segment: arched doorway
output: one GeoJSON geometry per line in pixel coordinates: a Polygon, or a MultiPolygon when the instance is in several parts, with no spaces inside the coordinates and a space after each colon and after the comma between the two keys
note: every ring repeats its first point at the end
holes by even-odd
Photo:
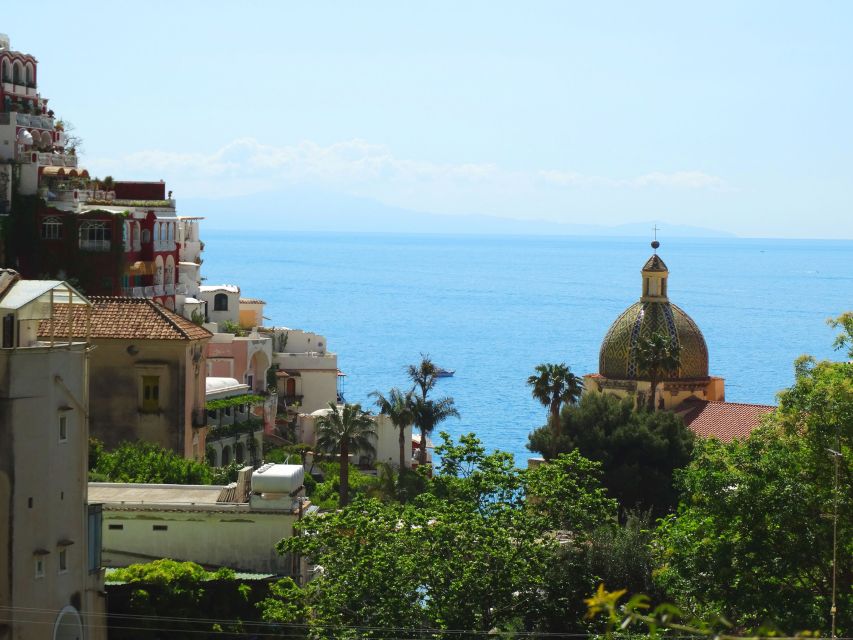
{"type": "Polygon", "coordinates": [[[58,615],[54,627],[53,640],[83,640],[83,632],[81,619],[79,614],[75,608],[71,606],[65,606],[58,615]]]}

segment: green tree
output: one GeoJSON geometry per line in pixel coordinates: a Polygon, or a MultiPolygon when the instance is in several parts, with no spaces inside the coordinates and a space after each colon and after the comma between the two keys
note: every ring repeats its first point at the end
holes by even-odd
{"type": "Polygon", "coordinates": [[[419,445],[419,463],[426,464],[426,458],[427,436],[433,432],[438,424],[451,417],[459,418],[460,414],[456,408],[453,397],[445,397],[435,400],[431,399],[417,398],[414,403],[413,411],[415,424],[419,427],[421,437],[419,445]]]}
{"type": "Polygon", "coordinates": [[[573,404],[577,402],[581,395],[583,388],[582,380],[571,372],[570,368],[564,363],[558,364],[541,364],[535,367],[536,374],[530,376],[527,380],[527,384],[532,387],[532,396],[547,408],[549,412],[548,423],[554,434],[555,438],[559,439],[561,426],[559,418],[561,408],[564,403],[573,404]]]}
{"type": "Polygon", "coordinates": [[[349,499],[349,455],[364,452],[370,454],[376,453],[372,442],[376,434],[375,425],[369,414],[362,410],[360,404],[345,404],[341,411],[335,403],[329,402],[330,412],[316,420],[317,433],[317,445],[321,450],[339,455],[340,506],[347,506],[349,499]]]}
{"type": "Polygon", "coordinates": [[[635,356],[640,375],[649,380],[650,384],[650,391],[647,403],[650,411],[656,411],[655,400],[657,385],[669,375],[676,373],[680,365],[680,345],[666,333],[658,331],[649,336],[643,336],[638,340],[635,350],[635,356]]]}
{"type": "Polygon", "coordinates": [[[849,636],[853,626],[853,473],[851,462],[853,435],[853,363],[818,361],[808,357],[797,360],[795,384],[780,394],[780,408],[745,441],[726,444],[713,440],[700,442],[692,463],[681,473],[682,502],[677,514],[661,522],[657,546],[660,568],[656,573],[660,583],[678,603],[698,613],[725,614],[743,627],[755,627],[769,620],[788,630],[811,629],[826,632],[831,628],[830,611],[834,579],[838,586],[838,633],[849,636]]]}
{"type": "Polygon", "coordinates": [[[429,355],[421,353],[421,362],[416,365],[409,365],[407,368],[407,374],[413,384],[413,390],[420,390],[420,399],[426,399],[429,391],[432,390],[437,382],[438,367],[434,364],[429,355]]]}
{"type": "Polygon", "coordinates": [[[695,435],[684,424],[682,418],[668,411],[654,412],[636,410],[631,399],[621,399],[608,394],[585,394],[579,403],[564,410],[561,417],[562,427],[560,439],[555,440],[551,428],[543,427],[531,432],[527,446],[530,450],[540,453],[547,459],[557,454],[576,450],[585,457],[600,462],[604,471],[603,482],[611,496],[617,499],[623,510],[651,510],[654,516],[661,516],[676,509],[679,494],[673,478],[674,472],[690,463],[695,435]]]}
{"type": "Polygon", "coordinates": [[[375,398],[375,403],[381,415],[386,415],[398,431],[399,451],[399,469],[403,470],[405,466],[405,455],[406,447],[405,430],[415,421],[413,392],[403,393],[397,388],[392,388],[387,397],[377,390],[368,395],[375,398]]]}
{"type": "Polygon", "coordinates": [[[302,599],[289,595],[289,601],[304,603],[304,617],[313,637],[387,637],[391,628],[396,637],[411,637],[428,629],[468,630],[473,638],[489,632],[550,628],[550,619],[559,628],[583,628],[581,598],[593,588],[586,571],[562,575],[558,601],[543,597],[547,579],[555,576],[554,559],[567,545],[581,551],[589,540],[589,523],[612,520],[616,507],[597,482],[601,468],[575,454],[546,467],[526,472],[515,468],[511,455],[499,452],[488,454],[473,435],[464,436],[457,444],[442,433],[441,462],[432,479],[425,479],[426,491],[407,504],[357,498],[351,507],[321,516],[304,518],[298,526],[300,534],[279,542],[278,551],[302,554],[318,567],[314,578],[302,589],[302,599]],[[573,598],[577,615],[567,620],[564,603],[573,598]],[[567,536],[556,535],[552,527],[562,527],[567,536]],[[526,495],[535,493],[538,500],[529,500],[526,495]]]}

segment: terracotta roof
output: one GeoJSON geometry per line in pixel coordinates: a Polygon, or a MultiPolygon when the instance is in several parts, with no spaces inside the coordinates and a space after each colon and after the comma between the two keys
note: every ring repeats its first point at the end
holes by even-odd
{"type": "Polygon", "coordinates": [[[668,271],[667,267],[661,258],[657,254],[653,254],[648,260],[643,267],[642,271],[656,271],[660,272],[664,271],[668,271]]]}
{"type": "Polygon", "coordinates": [[[265,301],[257,298],[242,298],[242,296],[239,300],[240,303],[245,304],[260,304],[265,305],[266,303],[265,301]]]}
{"type": "MultiPolygon", "coordinates": [[[[194,340],[211,338],[212,334],[206,329],[146,298],[137,298],[92,296],[88,299],[93,303],[90,338],[145,340],[194,340]]],[[[69,335],[67,305],[57,303],[54,319],[54,335],[69,335]]],[[[86,318],[85,309],[74,307],[73,317],[73,337],[83,337],[86,333],[86,318]]],[[[50,332],[49,320],[43,320],[39,327],[39,336],[46,337],[50,332]]]]}
{"type": "Polygon", "coordinates": [[[705,438],[714,437],[724,442],[746,438],[752,430],[759,426],[762,417],[774,411],[777,407],[769,405],[735,403],[715,401],[706,401],[695,399],[688,399],[676,408],[676,412],[682,415],[687,426],[698,436],[705,438]]]}

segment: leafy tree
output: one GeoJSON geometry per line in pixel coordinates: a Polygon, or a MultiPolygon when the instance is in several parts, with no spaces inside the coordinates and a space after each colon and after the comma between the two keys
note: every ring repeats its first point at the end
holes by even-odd
{"type": "Polygon", "coordinates": [[[420,430],[421,436],[419,447],[419,462],[424,465],[426,461],[426,452],[427,436],[433,432],[438,424],[451,417],[459,418],[460,414],[456,408],[452,397],[444,397],[436,400],[420,398],[416,398],[413,409],[414,420],[420,430]]]}
{"type": "Polygon", "coordinates": [[[392,388],[387,397],[377,390],[368,395],[375,398],[375,402],[380,414],[388,416],[394,427],[398,429],[399,441],[399,469],[405,469],[405,455],[406,447],[405,430],[415,421],[413,393],[403,393],[397,388],[392,388]]]}
{"type": "Polygon", "coordinates": [[[817,362],[808,357],[797,360],[795,385],[780,394],[780,408],[745,441],[723,444],[714,440],[702,441],[690,466],[681,474],[682,502],[677,514],[662,521],[657,549],[660,568],[656,574],[661,585],[682,605],[698,613],[723,613],[742,626],[753,627],[769,620],[787,629],[829,630],[833,579],[833,555],[837,552],[838,635],[849,635],[853,628],[853,464],[853,363],[817,362]]]}
{"type": "Polygon", "coordinates": [[[546,581],[555,575],[555,557],[567,545],[581,551],[589,538],[588,523],[611,520],[616,508],[597,482],[601,468],[575,454],[540,469],[522,472],[514,467],[511,455],[499,452],[487,454],[474,435],[464,436],[457,445],[442,433],[441,463],[432,479],[425,479],[426,491],[407,504],[357,498],[351,507],[300,521],[300,534],[279,542],[278,551],[302,554],[317,566],[315,576],[297,596],[289,592],[287,600],[305,607],[283,605],[285,621],[305,620],[313,637],[386,637],[392,628],[396,637],[411,637],[428,629],[468,630],[473,638],[488,632],[551,628],[546,613],[558,628],[582,628],[580,600],[593,587],[587,572],[564,573],[558,600],[545,598],[546,581]],[[565,600],[574,599],[577,616],[566,620],[565,600]],[[554,526],[567,527],[568,545],[552,531],[554,526]],[[528,500],[527,493],[538,493],[537,500],[528,500]]]}
{"type": "Polygon", "coordinates": [[[549,427],[541,427],[530,434],[527,447],[549,459],[556,454],[577,450],[584,457],[600,462],[604,471],[603,482],[611,496],[617,499],[623,509],[652,510],[653,515],[658,516],[674,510],[678,501],[678,491],[674,484],[673,472],[689,463],[695,435],[684,425],[682,418],[670,412],[651,412],[635,409],[630,399],[620,399],[608,394],[585,394],[577,405],[566,407],[561,416],[562,425],[561,436],[557,440],[549,427]]]}
{"type": "Polygon", "coordinates": [[[538,374],[529,376],[526,383],[532,387],[531,392],[534,398],[548,408],[549,412],[548,422],[556,438],[560,438],[560,411],[563,403],[575,404],[580,397],[583,389],[582,380],[571,372],[570,368],[564,363],[558,364],[540,364],[535,369],[538,374]]]}
{"type": "Polygon", "coordinates": [[[329,402],[330,413],[317,418],[316,425],[318,430],[317,445],[321,450],[338,454],[340,462],[340,506],[347,506],[349,499],[349,454],[363,452],[371,454],[376,453],[372,441],[376,433],[375,425],[369,414],[362,410],[360,404],[345,404],[340,411],[335,403],[329,402]]]}
{"type": "Polygon", "coordinates": [[[650,392],[648,400],[648,408],[651,412],[656,410],[655,399],[657,386],[667,376],[677,372],[680,365],[680,345],[666,333],[658,331],[649,336],[643,336],[638,340],[635,350],[635,356],[640,374],[650,381],[650,392]]]}

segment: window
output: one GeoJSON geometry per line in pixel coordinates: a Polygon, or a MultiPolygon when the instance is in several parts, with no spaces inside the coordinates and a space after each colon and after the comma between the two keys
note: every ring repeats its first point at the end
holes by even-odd
{"type": "Polygon", "coordinates": [[[62,238],[62,223],[60,217],[52,216],[43,219],[41,229],[41,238],[47,240],[58,240],[62,238]]]}
{"type": "Polygon", "coordinates": [[[143,412],[156,412],[160,409],[159,396],[159,376],[143,376],[142,379],[143,390],[142,407],[143,412]]]}
{"type": "Polygon", "coordinates": [[[109,530],[123,530],[124,528],[123,524],[109,524],[108,527],[109,530]]]}
{"type": "Polygon", "coordinates": [[[89,573],[96,573],[100,571],[101,565],[102,533],[102,504],[90,504],[88,508],[87,564],[89,573]]]}
{"type": "Polygon", "coordinates": [[[14,314],[10,313],[3,316],[2,329],[3,333],[2,340],[2,348],[14,348],[15,318],[14,314]]]}
{"type": "Polygon", "coordinates": [[[68,549],[64,548],[59,551],[59,572],[62,573],[67,571],[67,550],[68,549]]]}
{"type": "Polygon", "coordinates": [[[152,528],[153,531],[166,531],[168,530],[168,526],[166,525],[153,525],[152,528]]]}
{"type": "Polygon", "coordinates": [[[141,234],[142,239],[142,243],[147,244],[151,242],[151,231],[148,229],[144,229],[141,234]]]}
{"type": "Polygon", "coordinates": [[[59,440],[62,442],[67,441],[68,437],[67,432],[67,416],[59,416],[59,440]]]}
{"type": "Polygon", "coordinates": [[[228,297],[225,293],[220,293],[215,295],[214,300],[214,311],[228,311],[228,297]]]}
{"type": "Polygon", "coordinates": [[[81,249],[93,251],[109,251],[111,244],[111,228],[107,222],[89,221],[82,223],[80,227],[79,240],[79,245],[81,249]]]}
{"type": "Polygon", "coordinates": [[[44,556],[38,555],[35,559],[35,578],[43,578],[45,574],[45,569],[44,556]]]}

